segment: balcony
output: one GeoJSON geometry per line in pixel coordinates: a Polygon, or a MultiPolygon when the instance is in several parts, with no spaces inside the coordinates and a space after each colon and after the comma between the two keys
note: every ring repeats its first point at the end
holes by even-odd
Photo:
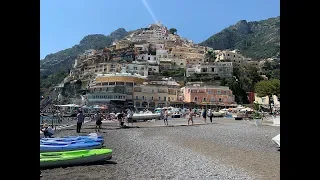
{"type": "Polygon", "coordinates": [[[157,90],[157,93],[169,93],[165,90],[157,90]]]}

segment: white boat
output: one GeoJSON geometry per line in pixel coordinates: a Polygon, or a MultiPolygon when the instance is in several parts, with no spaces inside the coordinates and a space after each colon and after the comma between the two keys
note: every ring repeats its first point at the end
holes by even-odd
{"type": "Polygon", "coordinates": [[[141,120],[149,120],[156,119],[160,119],[160,113],[145,112],[143,113],[134,113],[132,117],[132,120],[136,121],[141,120]]]}
{"type": "Polygon", "coordinates": [[[278,145],[279,149],[280,147],[280,134],[278,135],[273,138],[272,139],[273,142],[278,145]]]}
{"type": "Polygon", "coordinates": [[[213,111],[213,113],[212,111],[213,117],[223,117],[224,115],[225,114],[217,111],[213,111]]]}

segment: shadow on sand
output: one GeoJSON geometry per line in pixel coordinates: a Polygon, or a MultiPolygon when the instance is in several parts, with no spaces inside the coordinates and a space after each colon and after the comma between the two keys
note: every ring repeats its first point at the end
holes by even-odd
{"type": "Polygon", "coordinates": [[[101,161],[89,163],[86,163],[77,165],[73,165],[59,166],[47,168],[40,168],[40,170],[48,170],[58,168],[66,168],[73,167],[86,166],[101,165],[116,165],[117,163],[118,162],[107,160],[105,161],[101,161]]]}

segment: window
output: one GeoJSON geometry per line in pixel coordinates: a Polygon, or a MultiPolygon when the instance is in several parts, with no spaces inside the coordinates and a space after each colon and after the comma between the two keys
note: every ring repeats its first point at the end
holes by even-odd
{"type": "Polygon", "coordinates": [[[154,89],[152,89],[152,93],[154,93],[154,89]]]}
{"type": "Polygon", "coordinates": [[[229,56],[229,54],[226,55],[229,56]]]}
{"type": "Polygon", "coordinates": [[[235,54],[234,57],[236,57],[235,54]]]}
{"type": "Polygon", "coordinates": [[[148,60],[150,60],[150,57],[148,57],[148,60]]]}
{"type": "Polygon", "coordinates": [[[151,100],[153,100],[153,96],[152,95],[151,100]]]}
{"type": "Polygon", "coordinates": [[[136,100],[138,100],[138,96],[136,96],[136,100]]]}
{"type": "Polygon", "coordinates": [[[142,56],[141,59],[144,60],[144,56],[142,56]]]}
{"type": "Polygon", "coordinates": [[[219,89],[217,92],[217,94],[219,94],[220,96],[221,93],[219,89]]]}
{"type": "Polygon", "coordinates": [[[164,101],[166,101],[166,97],[164,97],[164,101]]]}
{"type": "Polygon", "coordinates": [[[194,101],[197,102],[198,101],[198,97],[194,97],[194,101]]]}
{"type": "Polygon", "coordinates": [[[154,57],[154,60],[156,60],[156,57],[154,57]]]}
{"type": "Polygon", "coordinates": [[[168,97],[168,101],[170,101],[170,97],[168,97]]]}
{"type": "Polygon", "coordinates": [[[215,68],[213,66],[211,69],[211,72],[214,72],[215,70],[215,68]]]}
{"type": "Polygon", "coordinates": [[[161,100],[161,97],[157,98],[160,100],[161,100]]]}
{"type": "Polygon", "coordinates": [[[222,100],[223,99],[219,98],[219,102],[222,102],[222,100]]]}
{"type": "Polygon", "coordinates": [[[144,96],[142,96],[143,101],[144,100],[144,96]]]}
{"type": "Polygon", "coordinates": [[[203,101],[206,102],[206,98],[203,98],[203,101]]]}
{"type": "Polygon", "coordinates": [[[215,102],[215,98],[211,98],[211,102],[215,102]]]}
{"type": "Polygon", "coordinates": [[[210,88],[208,91],[208,94],[212,94],[212,90],[210,88]]]}

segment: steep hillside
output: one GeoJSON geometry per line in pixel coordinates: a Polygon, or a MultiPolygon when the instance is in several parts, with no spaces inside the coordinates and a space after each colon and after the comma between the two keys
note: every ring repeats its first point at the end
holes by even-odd
{"type": "Polygon", "coordinates": [[[102,34],[95,34],[86,36],[82,39],[78,45],[75,45],[71,48],[66,49],[52,54],[47,55],[43,60],[40,60],[40,63],[41,75],[48,75],[56,72],[60,70],[62,71],[70,69],[71,67],[78,55],[89,49],[98,49],[111,45],[114,40],[118,40],[121,39],[127,35],[127,31],[123,28],[119,28],[110,34],[111,35],[106,36],[102,34]]]}
{"type": "Polygon", "coordinates": [[[236,24],[224,29],[220,32],[210,37],[206,40],[199,45],[208,46],[219,50],[226,49],[236,49],[240,50],[242,55],[255,59],[267,58],[278,55],[280,52],[280,16],[274,18],[270,18],[265,20],[249,22],[242,20],[237,23],[236,24]]]}

